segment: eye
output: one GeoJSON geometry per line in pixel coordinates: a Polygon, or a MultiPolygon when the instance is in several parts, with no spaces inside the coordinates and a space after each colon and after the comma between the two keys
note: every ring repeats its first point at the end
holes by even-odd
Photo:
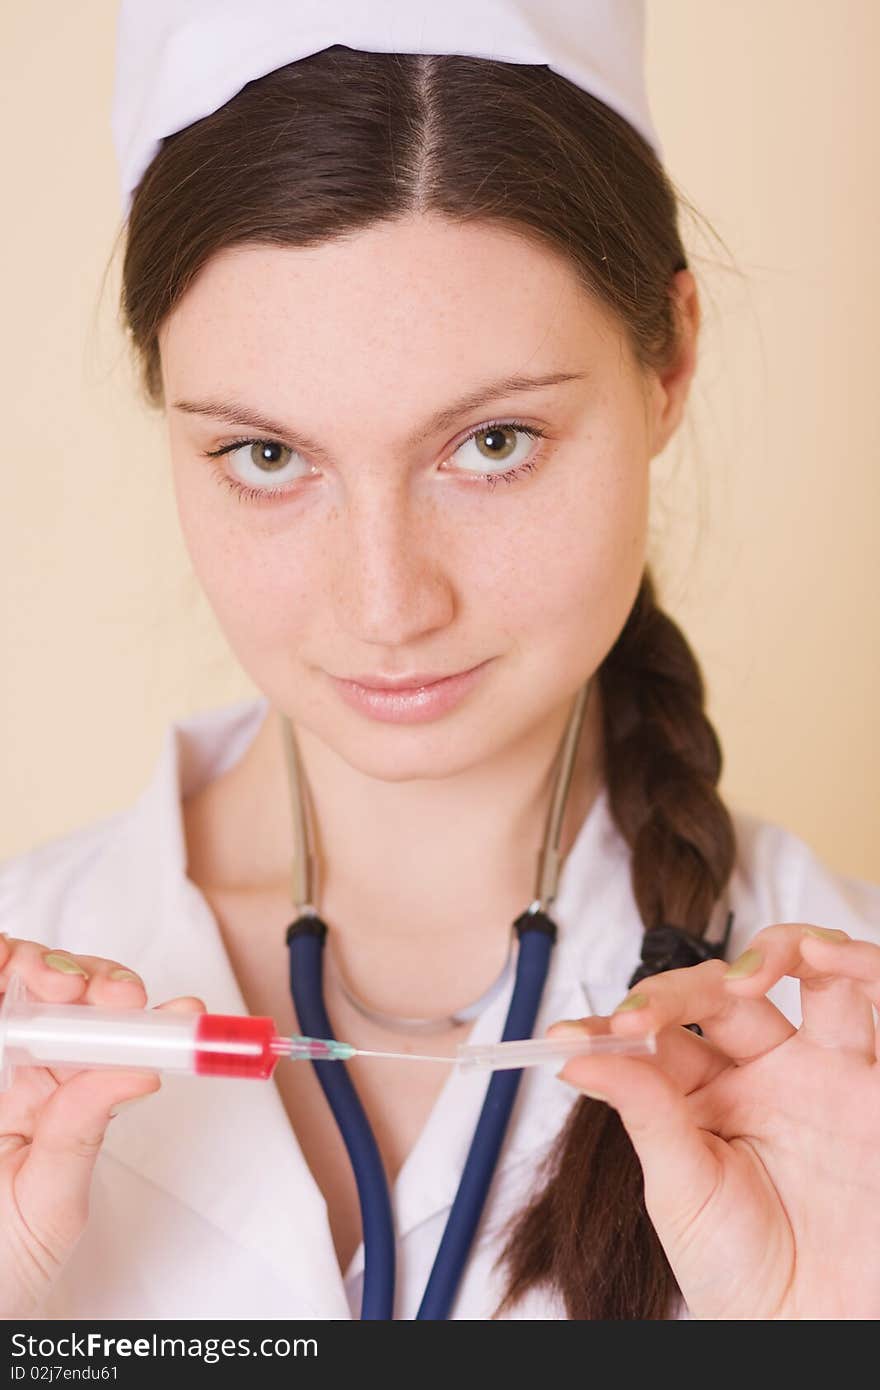
{"type": "MultiPolygon", "coordinates": [[[[237,481],[247,484],[265,485],[276,480],[283,482],[292,481],[289,465],[292,459],[299,459],[298,453],[276,439],[237,439],[219,449],[210,449],[207,455],[211,460],[228,454],[230,464],[235,460],[237,481]]],[[[309,470],[300,460],[300,473],[293,473],[293,478],[306,476],[309,470]]]]}
{"type": "Polygon", "coordinates": [[[284,489],[284,485],[308,474],[309,468],[295,451],[276,440],[262,439],[246,439],[235,441],[217,450],[206,452],[206,456],[214,458],[228,454],[234,477],[221,476],[231,489],[251,495],[274,495],[284,489]]]}
{"type": "Polygon", "coordinates": [[[544,431],[517,421],[500,421],[484,425],[472,431],[450,457],[458,459],[463,455],[465,460],[464,472],[471,472],[491,485],[501,479],[508,481],[536,466],[535,450],[525,447],[525,442],[544,437],[544,431]],[[466,465],[470,462],[477,466],[471,468],[466,465]]]}

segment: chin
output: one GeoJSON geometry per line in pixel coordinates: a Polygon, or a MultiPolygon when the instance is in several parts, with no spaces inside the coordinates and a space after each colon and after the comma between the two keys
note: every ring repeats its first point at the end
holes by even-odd
{"type": "Polygon", "coordinates": [[[379,725],[354,738],[338,729],[322,736],[342,759],[364,775],[384,782],[399,783],[417,780],[437,780],[462,774],[485,758],[497,739],[497,725],[485,731],[481,734],[473,728],[456,730],[452,719],[421,726],[379,725]]]}

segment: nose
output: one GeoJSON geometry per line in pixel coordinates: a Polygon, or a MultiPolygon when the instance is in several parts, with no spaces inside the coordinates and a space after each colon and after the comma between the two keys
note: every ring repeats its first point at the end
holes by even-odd
{"type": "Polygon", "coordinates": [[[377,486],[375,479],[349,493],[346,506],[340,511],[333,541],[333,572],[339,626],[356,640],[390,649],[412,647],[434,630],[448,626],[455,612],[455,592],[438,509],[427,499],[414,500],[401,483],[388,480],[377,486]]]}

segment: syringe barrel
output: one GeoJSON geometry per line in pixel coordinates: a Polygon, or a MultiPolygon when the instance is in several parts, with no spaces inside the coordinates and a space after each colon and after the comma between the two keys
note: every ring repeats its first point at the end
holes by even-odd
{"type": "Polygon", "coordinates": [[[194,1070],[196,1016],[133,1009],[122,1010],[97,1006],[42,1003],[23,1003],[12,1011],[6,1022],[4,1056],[12,1065],[123,1066],[139,1069],[188,1072],[194,1070]]]}
{"type": "Polygon", "coordinates": [[[269,1079],[279,1058],[270,1045],[277,1032],[273,1018],[117,1008],[78,1004],[53,1004],[27,998],[19,979],[10,980],[0,1013],[0,1091],[9,1088],[15,1066],[109,1067],[162,1072],[269,1079]]]}

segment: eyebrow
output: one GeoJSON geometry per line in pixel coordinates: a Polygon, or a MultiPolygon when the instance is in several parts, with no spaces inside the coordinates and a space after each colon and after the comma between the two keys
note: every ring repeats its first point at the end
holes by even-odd
{"type": "MultiPolygon", "coordinates": [[[[414,444],[424,437],[450,427],[460,415],[474,410],[499,397],[531,391],[586,378],[587,372],[556,372],[537,376],[509,375],[470,391],[431,416],[408,442],[414,444]]],[[[206,416],[233,425],[261,431],[268,436],[290,440],[295,446],[318,456],[326,456],[326,450],[303,434],[259,412],[237,403],[207,400],[195,401],[181,399],[173,402],[173,407],[187,413],[206,416]]]]}

